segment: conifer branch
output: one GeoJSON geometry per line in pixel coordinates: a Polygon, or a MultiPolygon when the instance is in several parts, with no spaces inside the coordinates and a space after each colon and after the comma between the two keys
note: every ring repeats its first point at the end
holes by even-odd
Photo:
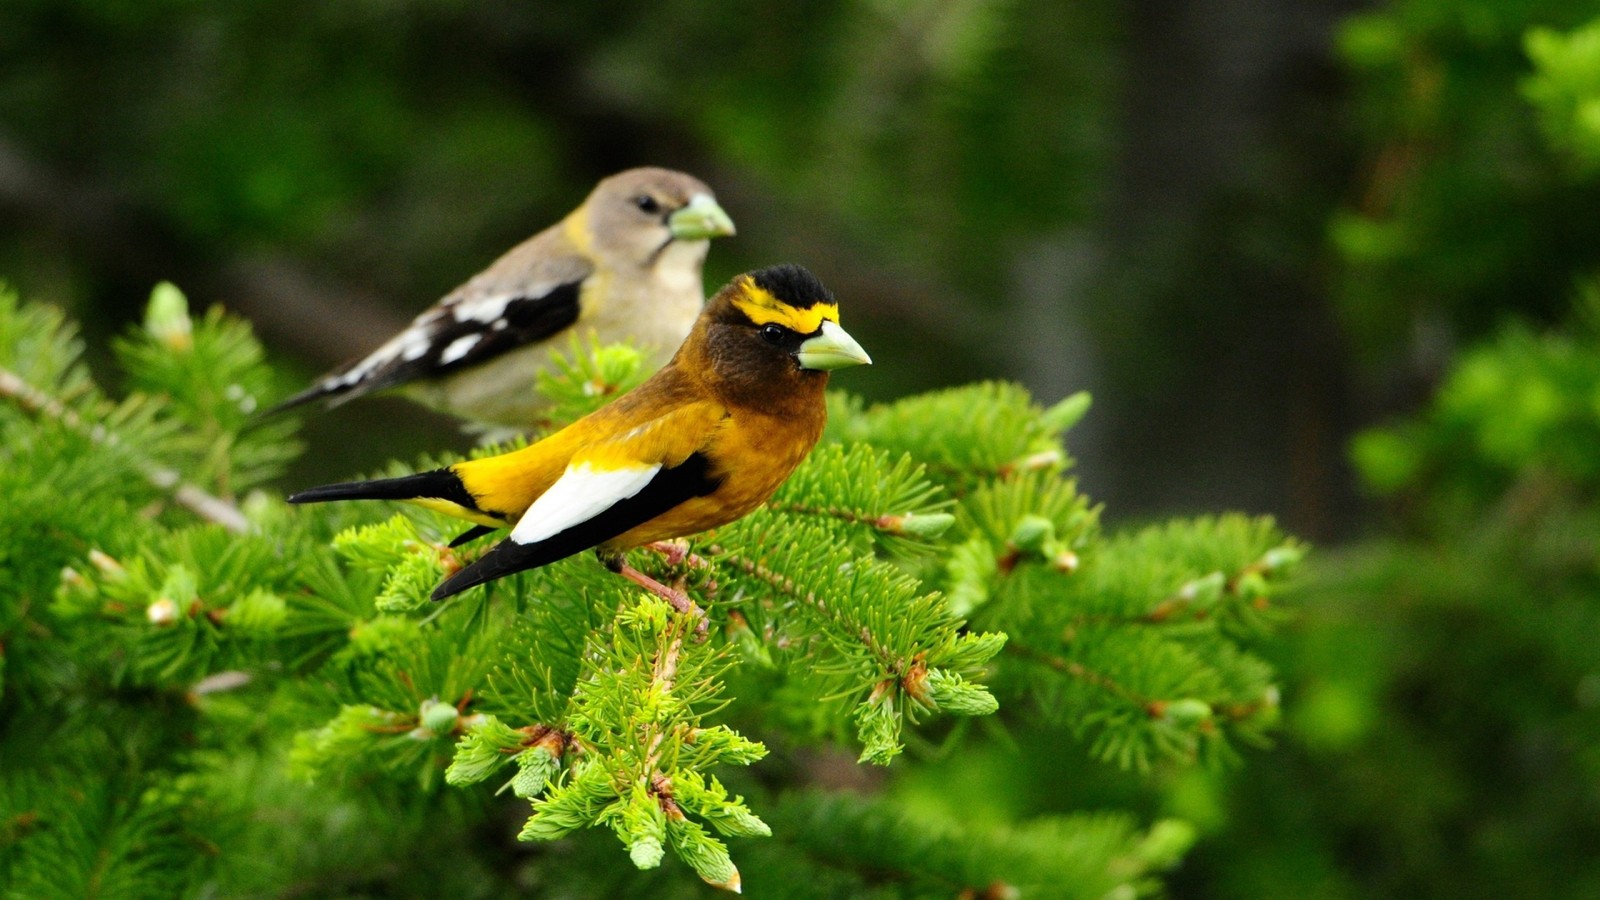
{"type": "MultiPolygon", "coordinates": [[[[140,466],[148,481],[158,489],[170,493],[174,500],[205,520],[222,526],[236,533],[246,533],[250,527],[248,520],[237,506],[183,480],[179,472],[147,461],[140,466]]],[[[9,369],[0,368],[0,396],[4,396],[26,411],[53,419],[85,434],[96,442],[112,446],[121,446],[119,439],[102,425],[88,425],[77,412],[27,382],[9,369]]]]}
{"type": "Polygon", "coordinates": [[[1108,676],[1090,669],[1078,662],[1023,645],[1014,639],[1007,642],[1005,652],[1024,660],[1041,665],[1095,687],[1120,699],[1128,701],[1142,707],[1148,707],[1152,701],[1127,688],[1108,676]]]}
{"type": "Polygon", "coordinates": [[[1190,580],[1145,611],[1122,614],[1095,613],[1078,615],[1068,621],[1067,627],[1073,629],[1098,625],[1121,625],[1140,626],[1185,625],[1215,617],[1231,608],[1243,607],[1254,613],[1264,613],[1272,608],[1271,598],[1265,589],[1264,580],[1298,558],[1301,552],[1290,544],[1238,569],[1229,575],[1220,570],[1190,580]]]}
{"type": "MultiPolygon", "coordinates": [[[[728,551],[719,545],[712,545],[706,549],[706,555],[726,563],[766,584],[781,594],[801,602],[823,618],[838,623],[839,618],[823,599],[817,596],[814,592],[802,590],[795,580],[756,561],[728,551]]],[[[893,674],[899,675],[902,662],[895,653],[877,642],[871,632],[863,628],[856,635],[861,643],[893,674]]]]}
{"type": "Polygon", "coordinates": [[[946,530],[953,521],[953,516],[945,513],[927,513],[879,514],[868,511],[838,506],[823,507],[797,502],[768,501],[766,508],[772,511],[790,513],[802,516],[830,518],[854,525],[863,525],[888,535],[934,537],[946,530]]]}
{"type": "MultiPolygon", "coordinates": [[[[640,549],[639,571],[706,605],[693,616],[624,583],[585,556],[522,574],[453,604],[428,604],[430,589],[462,560],[437,542],[459,526],[436,510],[250,505],[250,533],[195,526],[188,515],[141,516],[154,482],[209,522],[219,516],[195,496],[263,482],[293,456],[293,419],[260,422],[251,412],[276,386],[249,329],[218,310],[191,321],[181,295],[169,286],[154,294],[144,329],[116,345],[130,399],[109,403],[81,364],[71,328],[51,309],[17,307],[0,291],[0,390],[3,425],[27,437],[9,446],[0,481],[27,494],[0,510],[0,532],[50,537],[4,572],[16,659],[40,660],[40,642],[71,641],[73,670],[41,679],[37,667],[11,667],[27,696],[63,691],[95,698],[83,715],[108,711],[96,692],[109,683],[188,700],[179,719],[136,701],[104,731],[111,746],[136,745],[137,755],[93,750],[94,758],[164,759],[178,779],[146,785],[111,766],[103,778],[65,771],[60,781],[152,805],[126,845],[148,860],[151,837],[190,821],[216,788],[249,776],[251,804],[274,784],[304,824],[335,811],[378,844],[402,821],[437,837],[436,820],[480,805],[436,802],[436,787],[499,789],[530,804],[521,840],[553,840],[586,828],[613,831],[636,870],[656,869],[672,853],[709,884],[737,890],[741,877],[727,839],[777,836],[752,853],[751,883],[769,891],[785,864],[803,867],[815,895],[852,896],[893,881],[907,893],[1044,894],[1063,884],[1083,898],[1142,893],[1189,842],[1161,822],[1147,833],[1135,818],[1080,817],[946,827],[895,797],[790,799],[783,767],[719,782],[717,768],[755,765],[768,751],[733,725],[784,741],[860,742],[860,762],[886,766],[914,740],[907,733],[929,716],[990,716],[1002,691],[1090,740],[1088,755],[1132,769],[1226,757],[1228,739],[1257,740],[1274,723],[1278,699],[1270,667],[1244,645],[1270,628],[1278,580],[1301,552],[1264,519],[1201,519],[1115,536],[1102,532],[1097,507],[1077,491],[1060,433],[1087,405],[1084,397],[1043,408],[1016,385],[977,385],[870,408],[833,396],[829,435],[764,508],[703,538],[640,549]],[[207,754],[162,753],[202,734],[207,754]],[[288,777],[325,779],[309,794],[288,777]],[[53,618],[47,630],[30,608],[47,605],[53,618]],[[173,467],[155,477],[145,459],[173,467]]],[[[60,801],[61,792],[6,797],[16,778],[0,771],[0,842],[26,843],[42,876],[101,877],[94,853],[123,827],[120,809],[60,801]],[[33,811],[53,835],[81,821],[87,866],[63,861],[34,834],[33,811]]],[[[573,346],[570,363],[540,384],[566,418],[606,401],[639,373],[632,351],[573,346]]],[[[615,871],[584,841],[539,863],[601,879],[607,895],[644,893],[647,874],[615,871]]],[[[149,863],[169,884],[178,867],[192,852],[149,863]]],[[[250,855],[230,836],[219,860],[250,855]]],[[[194,871],[230,885],[206,859],[194,871]]],[[[951,747],[969,730],[946,730],[951,747]]]]}
{"type": "MultiPolygon", "coordinates": [[[[651,664],[651,688],[654,693],[664,696],[671,694],[674,689],[685,630],[675,623],[662,631],[661,637],[665,639],[665,646],[659,647],[651,664]]],[[[647,726],[644,743],[646,754],[643,773],[652,785],[669,780],[659,769],[661,748],[669,733],[669,729],[660,727],[658,722],[650,722],[647,726]]],[[[705,622],[704,616],[695,616],[697,628],[705,622]]]]}

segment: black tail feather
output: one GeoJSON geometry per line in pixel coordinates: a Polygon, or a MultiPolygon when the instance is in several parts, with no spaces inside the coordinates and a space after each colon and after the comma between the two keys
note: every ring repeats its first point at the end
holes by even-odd
{"type": "Polygon", "coordinates": [[[362,499],[407,500],[421,498],[434,498],[446,500],[470,509],[477,509],[476,503],[455,472],[447,468],[402,477],[325,485],[299,492],[287,498],[290,503],[308,503],[362,499]]]}
{"type": "Polygon", "coordinates": [[[314,386],[298,393],[272,406],[261,412],[262,417],[274,416],[290,409],[298,407],[320,397],[322,393],[320,386],[314,386]]]}
{"type": "Polygon", "coordinates": [[[498,528],[485,525],[477,525],[459,535],[450,542],[448,546],[451,548],[455,548],[498,530],[498,528]]]}
{"type": "Polygon", "coordinates": [[[436,602],[490,581],[551,563],[583,551],[588,546],[569,541],[546,541],[530,544],[520,544],[508,538],[498,544],[473,563],[451,576],[436,587],[430,597],[436,602]]]}
{"type": "Polygon", "coordinates": [[[323,400],[330,407],[337,406],[356,397],[348,387],[322,380],[261,412],[260,417],[269,417],[314,401],[323,400]]]}

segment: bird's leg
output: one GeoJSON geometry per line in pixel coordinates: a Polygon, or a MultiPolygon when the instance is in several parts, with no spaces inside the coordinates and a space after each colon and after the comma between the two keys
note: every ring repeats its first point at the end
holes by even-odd
{"type": "Polygon", "coordinates": [[[665,585],[653,578],[623,563],[618,573],[668,602],[679,612],[694,616],[698,620],[695,628],[696,634],[703,635],[708,631],[709,622],[704,612],[684,591],[665,585]]]}
{"type": "Polygon", "coordinates": [[[668,586],[627,564],[623,555],[597,552],[600,560],[611,571],[624,577],[666,601],[678,612],[693,615],[698,619],[697,632],[706,632],[708,625],[708,621],[704,613],[683,590],[668,586]]]}
{"type": "MultiPolygon", "coordinates": [[[[653,542],[643,545],[645,549],[660,553],[669,567],[683,566],[690,570],[711,570],[711,565],[704,558],[690,552],[690,545],[688,541],[679,539],[653,542]]],[[[672,584],[674,589],[686,592],[687,571],[677,577],[672,584]]],[[[707,578],[702,586],[705,591],[715,593],[717,583],[707,578]]],[[[707,620],[702,618],[698,629],[702,634],[706,631],[707,620]]]]}
{"type": "Polygon", "coordinates": [[[703,617],[703,613],[684,591],[666,585],[624,563],[617,573],[668,602],[680,613],[688,613],[703,617]]]}

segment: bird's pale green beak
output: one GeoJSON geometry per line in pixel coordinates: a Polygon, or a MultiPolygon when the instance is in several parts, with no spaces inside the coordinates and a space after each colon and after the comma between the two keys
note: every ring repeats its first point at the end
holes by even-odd
{"type": "Polygon", "coordinates": [[[831,321],[824,321],[817,336],[808,339],[801,344],[796,355],[802,368],[817,370],[831,370],[872,363],[870,357],[857,341],[853,338],[836,323],[831,321]]]}
{"type": "Polygon", "coordinates": [[[674,239],[683,240],[702,240],[735,234],[735,226],[731,219],[709,194],[700,193],[693,196],[687,205],[673,213],[667,219],[668,228],[674,239]]]}

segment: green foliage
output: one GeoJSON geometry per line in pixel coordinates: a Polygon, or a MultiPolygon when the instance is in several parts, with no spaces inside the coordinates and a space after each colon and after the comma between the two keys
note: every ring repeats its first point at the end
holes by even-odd
{"type": "Polygon", "coordinates": [[[1004,885],[1008,895],[1028,897],[1095,898],[1144,895],[1155,889],[1160,871],[1178,862],[1194,838],[1191,829],[1176,821],[1160,821],[1147,833],[1139,833],[1131,816],[1106,814],[1040,818],[1010,826],[990,827],[962,821],[938,822],[915,821],[887,804],[842,795],[830,796],[809,795],[795,798],[780,812],[799,840],[824,866],[911,873],[913,895],[946,892],[951,885],[1004,885]]]}
{"type": "Polygon", "coordinates": [[[553,353],[548,367],[538,373],[537,390],[552,403],[547,419],[555,424],[572,421],[597,409],[641,383],[650,373],[644,365],[643,355],[634,347],[627,345],[603,345],[591,334],[586,344],[575,336],[569,341],[566,353],[553,353]]]}
{"type": "Polygon", "coordinates": [[[181,428],[180,444],[167,454],[174,468],[186,473],[190,481],[224,496],[233,496],[277,476],[300,449],[292,439],[297,424],[291,417],[262,420],[253,415],[265,407],[261,398],[282,392],[273,373],[263,365],[263,353],[244,321],[226,317],[220,307],[211,308],[199,329],[190,321],[186,300],[174,285],[163,283],[153,291],[143,328],[114,345],[131,390],[171,398],[170,416],[181,428]]]}
{"type": "Polygon", "coordinates": [[[1276,650],[1293,703],[1286,718],[1287,748],[1232,787],[1233,825],[1197,863],[1219,896],[1286,894],[1328,889],[1327,896],[1401,895],[1587,896],[1600,889],[1600,868],[1591,852],[1600,806],[1592,786],[1600,782],[1600,718],[1595,715],[1600,623],[1600,475],[1594,452],[1600,432],[1600,333],[1593,328],[1591,288],[1567,330],[1542,333],[1516,326],[1462,356],[1427,409],[1399,424],[1362,435],[1354,456],[1368,486],[1389,500],[1394,528],[1312,570],[1305,597],[1309,625],[1276,650]]]}
{"type": "Polygon", "coordinates": [[[1349,21],[1343,47],[1356,72],[1366,110],[1386,136],[1349,261],[1349,286],[1378,326],[1398,335],[1394,310],[1484,336],[1454,357],[1423,409],[1357,436],[1350,452],[1364,488],[1384,505],[1386,526],[1348,549],[1317,555],[1304,591],[1305,624],[1268,653],[1282,670],[1287,709],[1281,749],[1241,778],[1189,782],[1180,803],[1208,813],[1217,832],[1187,862],[1208,896],[1590,896],[1600,890],[1600,869],[1591,850],[1600,818],[1595,672],[1600,670],[1600,584],[1595,547],[1600,546],[1600,334],[1591,223],[1596,206],[1593,107],[1600,92],[1594,4],[1404,1],[1349,21]]]}
{"type": "Polygon", "coordinates": [[[98,895],[134,898],[171,897],[170,885],[193,883],[203,872],[202,844],[183,818],[187,799],[175,787],[147,784],[119,791],[96,773],[87,771],[32,781],[7,779],[0,800],[0,817],[4,817],[5,829],[0,834],[0,882],[7,898],[98,895]]]}
{"type": "Polygon", "coordinates": [[[1424,326],[1424,336],[1477,338],[1493,332],[1509,311],[1554,321],[1564,312],[1560,302],[1575,274],[1592,271],[1600,259],[1587,235],[1600,194],[1585,117],[1595,97],[1592,27],[1561,37],[1555,29],[1573,29],[1600,16],[1600,3],[1562,0],[1403,0],[1345,20],[1337,46],[1354,79],[1358,140],[1369,163],[1356,197],[1332,219],[1328,234],[1342,262],[1335,286],[1344,320],[1362,354],[1392,356],[1424,326]],[[1546,145],[1547,136],[1556,138],[1557,154],[1546,145]]]}
{"type": "MultiPolygon", "coordinates": [[[[481,832],[491,804],[516,804],[522,842],[562,841],[589,860],[588,831],[609,831],[657,890],[678,890],[684,870],[715,886],[737,889],[745,875],[773,894],[823,889],[785,874],[816,867],[826,883],[857,891],[894,872],[894,896],[995,887],[1071,897],[1150,891],[1189,845],[1187,826],[1165,822],[1142,834],[1132,815],[1049,815],[957,829],[951,816],[891,790],[864,801],[829,794],[802,773],[807,761],[842,752],[897,774],[943,751],[958,756],[975,722],[1020,735],[1065,726],[1091,755],[1139,773],[1229,757],[1234,740],[1259,741],[1277,711],[1271,672],[1251,650],[1275,618],[1273,597],[1301,551],[1265,521],[1229,515],[1109,534],[1070,478],[1061,433],[1087,411],[1085,395],[1043,409],[1015,385],[979,384],[874,407],[836,396],[828,438],[762,510],[672,550],[635,550],[630,563],[693,596],[701,612],[681,613],[582,555],[435,605],[425,599],[433,584],[481,550],[445,546],[458,526],[435,512],[356,505],[291,509],[263,491],[234,506],[227,495],[258,483],[293,452],[286,422],[251,418],[244,407],[272,400],[273,380],[247,330],[219,312],[191,321],[180,293],[160,286],[143,325],[117,345],[131,395],[113,402],[82,372],[73,335],[58,316],[7,297],[0,308],[0,360],[18,362],[30,340],[32,386],[11,384],[0,418],[8,437],[0,477],[30,487],[35,502],[0,511],[6,680],[0,698],[0,794],[6,874],[26,890],[59,868],[66,884],[109,883],[128,896],[184,891],[277,894],[302,877],[367,877],[396,891],[427,863],[396,856],[431,832],[481,832]],[[368,834],[343,864],[312,845],[355,819],[368,834]],[[257,802],[301,823],[302,841],[252,814],[257,802]],[[69,396],[41,404],[39,384],[69,396]]],[[[575,416],[638,377],[638,356],[626,348],[579,347],[540,386],[575,416]]],[[[612,848],[580,883],[601,895],[625,882],[612,848]]],[[[482,850],[461,872],[489,870],[501,848],[482,850]]],[[[559,859],[538,853],[529,870],[564,872],[559,859]]]]}
{"type": "Polygon", "coordinates": [[[1536,69],[1535,74],[1524,82],[1522,91],[1540,115],[1540,120],[1550,145],[1569,155],[1577,164],[1591,170],[1600,165],[1600,18],[1565,35],[1544,27],[1531,29],[1526,36],[1526,50],[1536,69]]]}
{"type": "Polygon", "coordinates": [[[419,534],[413,521],[397,514],[382,523],[345,530],[336,535],[331,545],[350,565],[384,576],[382,588],[373,603],[380,612],[404,612],[416,610],[426,604],[433,587],[446,576],[442,554],[425,552],[431,547],[419,534]]]}
{"type": "Polygon", "coordinates": [[[1594,351],[1600,339],[1600,283],[1585,287],[1585,317],[1570,332],[1538,334],[1525,327],[1508,327],[1494,341],[1464,353],[1444,381],[1432,406],[1421,417],[1394,427],[1367,431],[1355,440],[1352,453],[1369,487],[1387,496],[1408,490],[1426,505],[1414,513],[1443,521],[1478,510],[1532,473],[1562,484],[1586,484],[1600,478],[1600,460],[1593,451],[1600,443],[1600,355],[1594,351]]]}

